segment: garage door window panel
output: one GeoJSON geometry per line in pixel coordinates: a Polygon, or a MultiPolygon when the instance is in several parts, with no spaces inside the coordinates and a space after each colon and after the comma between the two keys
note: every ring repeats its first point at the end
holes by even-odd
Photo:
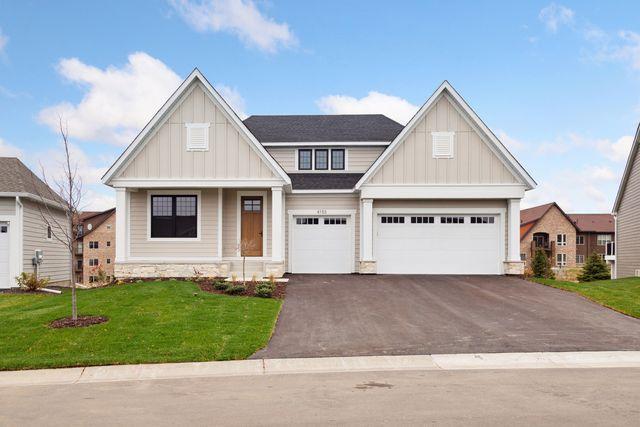
{"type": "Polygon", "coordinates": [[[432,216],[412,216],[411,219],[411,223],[414,224],[434,224],[436,219],[432,216]]]}
{"type": "Polygon", "coordinates": [[[464,224],[464,217],[452,216],[448,216],[444,217],[441,217],[441,224],[464,224]]]}

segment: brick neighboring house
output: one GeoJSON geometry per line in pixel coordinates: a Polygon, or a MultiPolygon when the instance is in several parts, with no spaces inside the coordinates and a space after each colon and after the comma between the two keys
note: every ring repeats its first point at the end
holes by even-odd
{"type": "Polygon", "coordinates": [[[115,233],[116,221],[115,208],[100,212],[90,211],[82,212],[76,222],[79,237],[76,244],[76,263],[75,270],[77,282],[88,284],[92,283],[96,281],[99,269],[102,269],[106,275],[108,280],[113,279],[114,272],[115,250],[115,233]]]}
{"type": "Polygon", "coordinates": [[[615,224],[613,214],[568,214],[573,221],[578,231],[576,245],[576,250],[577,264],[582,265],[589,255],[595,252],[605,258],[607,243],[615,241],[615,224]]]}
{"type": "Polygon", "coordinates": [[[576,267],[576,240],[577,230],[571,218],[555,203],[550,203],[526,209],[521,210],[520,241],[521,260],[525,261],[525,265],[529,266],[533,256],[538,249],[544,250],[551,262],[552,266],[569,268],[576,267]]]}

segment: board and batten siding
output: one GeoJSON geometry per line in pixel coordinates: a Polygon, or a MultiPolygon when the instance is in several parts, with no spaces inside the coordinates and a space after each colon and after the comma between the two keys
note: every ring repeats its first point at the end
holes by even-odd
{"type": "Polygon", "coordinates": [[[289,259],[289,210],[310,210],[314,211],[322,209],[329,210],[355,210],[354,227],[355,236],[354,271],[358,271],[358,263],[360,259],[360,218],[359,199],[357,195],[349,194],[287,194],[285,202],[285,210],[286,214],[285,227],[285,265],[288,272],[290,270],[289,259]]]}
{"type": "Polygon", "coordinates": [[[191,90],[187,91],[170,116],[148,138],[142,149],[135,154],[133,159],[117,178],[132,179],[186,179],[272,179],[277,178],[269,165],[265,163],[254,147],[228,116],[204,91],[200,84],[194,83],[191,90]],[[186,151],[187,134],[186,123],[210,123],[209,134],[209,149],[205,151],[186,151]]]}
{"type": "MultiPolygon", "coordinates": [[[[351,173],[365,172],[387,147],[383,146],[360,146],[358,147],[311,147],[323,149],[340,148],[346,150],[347,170],[308,170],[300,171],[296,170],[296,161],[297,147],[267,147],[267,150],[287,173],[334,173],[353,172],[351,173]]],[[[311,148],[309,147],[298,147],[301,148],[311,148]]]]}
{"type": "MultiPolygon", "coordinates": [[[[264,205],[263,214],[263,219],[266,218],[266,227],[263,231],[266,235],[266,247],[263,247],[263,257],[270,256],[272,236],[271,228],[272,224],[271,211],[271,189],[244,189],[240,190],[232,189],[223,189],[223,221],[222,225],[223,247],[223,257],[238,257],[238,217],[239,213],[238,200],[238,191],[247,193],[258,192],[267,192],[267,199],[263,201],[264,205]]],[[[252,257],[247,257],[248,261],[252,257]]]]}
{"type": "Polygon", "coordinates": [[[383,164],[368,181],[369,184],[506,184],[518,183],[518,181],[501,160],[489,147],[452,104],[448,97],[443,95],[396,147],[395,151],[387,158],[383,164]],[[433,158],[431,132],[443,132],[446,131],[455,132],[454,141],[454,157],[450,159],[446,158],[433,158]]]}
{"type": "Polygon", "coordinates": [[[616,268],[617,278],[630,277],[635,275],[636,270],[640,270],[640,161],[640,149],[636,154],[632,164],[630,173],[620,203],[617,213],[616,248],[616,268]]]}
{"type": "MultiPolygon", "coordinates": [[[[185,259],[194,258],[198,259],[218,257],[217,250],[217,204],[218,196],[217,189],[201,189],[203,190],[193,190],[194,194],[200,191],[200,208],[198,212],[201,226],[199,240],[187,241],[182,240],[172,241],[167,239],[161,240],[148,239],[150,214],[148,208],[148,200],[149,192],[142,190],[130,193],[129,255],[132,260],[139,259],[185,259]]],[[[189,190],[180,189],[175,195],[189,194],[189,190]]]]}
{"type": "Polygon", "coordinates": [[[1,198],[0,199],[0,215],[4,215],[11,216],[15,215],[16,209],[16,201],[15,197],[3,197],[1,198]]]}
{"type": "Polygon", "coordinates": [[[66,238],[65,233],[70,233],[70,225],[63,210],[43,208],[41,212],[36,202],[23,199],[23,271],[31,273],[36,272],[32,262],[36,250],[43,250],[43,260],[38,269],[38,277],[48,277],[51,284],[69,284],[71,276],[71,255],[67,246],[64,242],[66,238]],[[54,237],[47,239],[47,224],[42,217],[42,213],[48,218],[50,214],[54,218],[49,219],[54,237]],[[59,236],[62,241],[58,240],[55,235],[59,236]],[[62,229],[66,226],[67,230],[62,229]]]}

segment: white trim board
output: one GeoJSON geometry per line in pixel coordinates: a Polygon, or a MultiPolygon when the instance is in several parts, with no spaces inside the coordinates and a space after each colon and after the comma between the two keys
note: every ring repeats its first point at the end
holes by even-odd
{"type": "Polygon", "coordinates": [[[111,181],[111,186],[117,188],[196,188],[267,188],[283,186],[282,181],[276,180],[252,180],[248,179],[242,180],[227,179],[223,180],[217,179],[213,179],[209,180],[205,179],[115,179],[111,181]]]}
{"type": "Polygon", "coordinates": [[[253,260],[256,258],[261,258],[266,256],[267,250],[267,217],[269,216],[270,210],[268,206],[268,191],[238,191],[236,194],[237,201],[236,206],[236,256],[240,257],[241,227],[242,208],[241,203],[241,198],[244,196],[262,196],[263,199],[262,206],[263,228],[262,235],[263,240],[262,257],[245,257],[249,260],[253,260]]]}
{"type": "Polygon", "coordinates": [[[524,185],[498,184],[477,185],[471,184],[429,185],[371,185],[367,184],[360,189],[361,195],[360,197],[364,199],[520,199],[524,197],[525,189],[524,185]]]}
{"type": "Polygon", "coordinates": [[[326,146],[330,147],[341,146],[385,146],[389,145],[392,141],[348,141],[342,142],[337,141],[333,142],[270,142],[262,143],[263,146],[268,147],[305,147],[326,146]]]}

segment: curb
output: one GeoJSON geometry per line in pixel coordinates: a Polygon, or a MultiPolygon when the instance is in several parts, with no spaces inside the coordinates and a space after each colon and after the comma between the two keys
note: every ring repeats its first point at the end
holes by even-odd
{"type": "Polygon", "coordinates": [[[231,361],[127,365],[118,365],[0,372],[0,387],[109,382],[166,379],[219,377],[354,372],[395,371],[441,371],[454,370],[555,369],[596,368],[640,368],[640,351],[602,351],[598,352],[548,352],[526,353],[495,353],[389,356],[340,357],[316,358],[266,359],[231,361]]]}

